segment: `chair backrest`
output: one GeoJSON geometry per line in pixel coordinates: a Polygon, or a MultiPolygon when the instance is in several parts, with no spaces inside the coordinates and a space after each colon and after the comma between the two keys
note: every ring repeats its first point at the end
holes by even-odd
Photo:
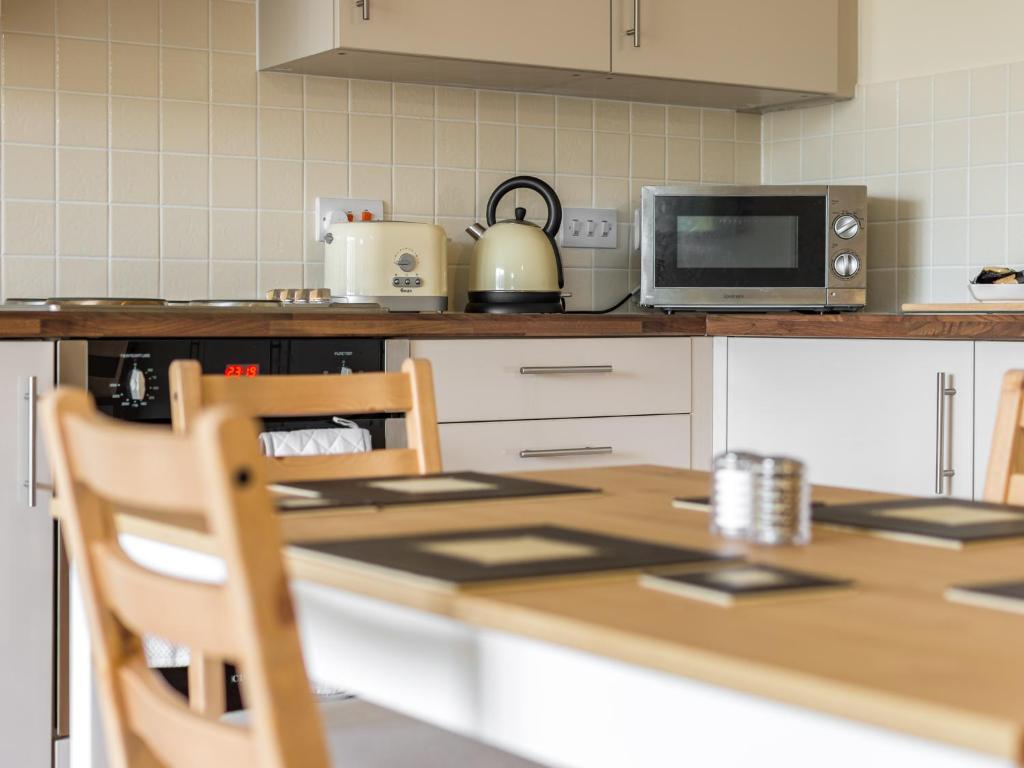
{"type": "Polygon", "coordinates": [[[114,768],[326,768],[329,764],[322,728],[304,670],[295,619],[281,553],[281,542],[253,420],[225,406],[197,418],[189,435],[174,434],[158,427],[125,424],[100,415],[86,391],[62,388],[47,397],[41,406],[57,491],[61,497],[61,521],[80,580],[90,629],[108,751],[114,768]],[[115,515],[152,513],[202,520],[227,565],[223,584],[193,583],[156,573],[132,561],[120,546],[115,515]],[[247,727],[224,724],[188,707],[183,698],[146,666],[141,636],[156,635],[210,657],[236,661],[251,717],[247,727]]]}
{"type": "Polygon", "coordinates": [[[352,477],[370,477],[436,473],[442,470],[431,368],[428,361],[409,359],[404,362],[400,373],[367,373],[344,375],[263,375],[250,378],[203,375],[198,361],[184,360],[173,361],[170,370],[172,421],[175,431],[188,432],[202,409],[219,404],[232,404],[251,417],[283,417],[405,413],[407,447],[381,449],[363,453],[319,456],[268,457],[268,478],[273,482],[352,477]]]}
{"type": "Polygon", "coordinates": [[[1020,505],[1024,505],[1024,370],[1011,370],[1006,373],[1003,378],[983,497],[985,501],[1020,505]]]}

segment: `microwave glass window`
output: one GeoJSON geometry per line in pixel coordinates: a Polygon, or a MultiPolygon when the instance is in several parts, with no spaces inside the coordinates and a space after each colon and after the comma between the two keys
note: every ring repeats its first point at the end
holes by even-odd
{"type": "Polygon", "coordinates": [[[709,216],[705,215],[676,216],[676,266],[682,269],[752,268],[793,269],[798,266],[799,217],[794,215],[709,216]]]}

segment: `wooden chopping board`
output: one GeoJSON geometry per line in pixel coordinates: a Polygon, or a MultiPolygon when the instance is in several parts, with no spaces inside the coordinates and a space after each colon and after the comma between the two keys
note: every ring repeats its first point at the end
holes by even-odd
{"type": "Polygon", "coordinates": [[[969,313],[973,314],[986,313],[1024,313],[1024,301],[1018,302],[979,302],[957,303],[929,303],[919,304],[907,303],[902,305],[902,312],[907,314],[920,313],[928,314],[943,313],[969,313]]]}

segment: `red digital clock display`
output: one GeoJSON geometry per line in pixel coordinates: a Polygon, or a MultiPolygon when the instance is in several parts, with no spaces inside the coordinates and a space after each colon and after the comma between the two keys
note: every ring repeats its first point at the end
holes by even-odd
{"type": "Polygon", "coordinates": [[[225,366],[224,373],[225,377],[233,377],[246,378],[259,376],[260,370],[259,364],[238,364],[230,363],[225,366]]]}

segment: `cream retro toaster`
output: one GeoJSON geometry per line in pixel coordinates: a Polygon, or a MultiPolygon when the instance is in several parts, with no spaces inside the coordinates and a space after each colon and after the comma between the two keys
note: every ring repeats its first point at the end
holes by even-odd
{"type": "Polygon", "coordinates": [[[447,272],[447,241],[444,229],[434,224],[394,221],[365,221],[332,223],[325,236],[325,286],[330,289],[333,302],[376,303],[391,311],[445,311],[448,305],[447,272]]]}

